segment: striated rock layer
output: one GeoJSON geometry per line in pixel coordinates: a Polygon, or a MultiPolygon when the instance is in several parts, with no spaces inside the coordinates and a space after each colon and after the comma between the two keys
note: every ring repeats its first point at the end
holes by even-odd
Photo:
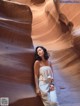
{"type": "MultiPolygon", "coordinates": [[[[70,34],[66,34],[62,33],[60,25],[58,21],[58,16],[54,7],[53,0],[50,0],[45,3],[39,6],[38,4],[38,6],[36,5],[31,7],[33,14],[32,32],[32,38],[35,46],[37,45],[41,45],[45,46],[48,50],[59,50],[68,48],[72,47],[71,39],[70,34]]],[[[79,16],[80,18],[80,4],[61,4],[61,10],[68,18],[68,19],[74,23],[74,29],[80,25],[79,16]]]]}
{"type": "MultiPolygon", "coordinates": [[[[32,41],[33,39],[34,46],[41,45],[45,46],[48,50],[59,50],[69,48],[73,46],[71,41],[72,37],[71,39],[71,34],[66,34],[62,33],[60,24],[58,20],[58,15],[55,8],[53,1],[54,0],[45,0],[45,2],[40,3],[40,4],[38,3],[36,4],[36,0],[33,0],[32,1],[34,2],[31,2],[31,0],[23,0],[24,1],[20,0],[9,0],[12,1],[22,3],[28,5],[31,9],[33,18],[32,21],[32,41]]],[[[78,29],[80,25],[79,16],[80,18],[80,4],[78,3],[74,3],[72,4],[68,3],[64,4],[66,3],[60,3],[60,8],[63,14],[64,13],[66,15],[69,20],[73,22],[74,25],[73,32],[76,32],[76,28],[78,29]]],[[[80,30],[79,28],[79,34],[77,35],[80,35],[80,30]]],[[[37,0],[39,3],[41,1],[39,0],[37,0]]],[[[44,0],[42,0],[43,2],[44,0]]]]}

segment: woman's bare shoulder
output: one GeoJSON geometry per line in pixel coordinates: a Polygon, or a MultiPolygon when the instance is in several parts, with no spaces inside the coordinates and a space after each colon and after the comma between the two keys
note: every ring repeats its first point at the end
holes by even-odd
{"type": "Polygon", "coordinates": [[[34,64],[37,65],[41,64],[40,63],[39,60],[36,60],[34,64]]]}

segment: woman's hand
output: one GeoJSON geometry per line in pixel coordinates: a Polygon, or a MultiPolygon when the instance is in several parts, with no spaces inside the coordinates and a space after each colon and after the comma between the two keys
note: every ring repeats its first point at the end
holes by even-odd
{"type": "Polygon", "coordinates": [[[49,90],[52,91],[54,90],[54,85],[51,84],[49,90]]]}
{"type": "Polygon", "coordinates": [[[41,93],[39,88],[37,89],[36,90],[36,94],[39,96],[41,96],[41,93]]]}

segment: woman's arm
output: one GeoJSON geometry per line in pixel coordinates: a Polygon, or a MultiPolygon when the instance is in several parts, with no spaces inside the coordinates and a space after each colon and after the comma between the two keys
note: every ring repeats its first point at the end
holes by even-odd
{"type": "Polygon", "coordinates": [[[52,67],[52,62],[50,60],[50,65],[52,72],[51,70],[52,77],[54,77],[53,66],[52,67]]]}
{"type": "Polygon", "coordinates": [[[39,96],[40,95],[39,84],[39,69],[40,65],[39,67],[39,61],[35,61],[34,66],[34,74],[35,82],[36,92],[39,96]]]}
{"type": "Polygon", "coordinates": [[[52,62],[50,62],[50,66],[52,70],[52,80],[50,86],[50,91],[53,91],[54,89],[54,74],[53,69],[52,62]]]}

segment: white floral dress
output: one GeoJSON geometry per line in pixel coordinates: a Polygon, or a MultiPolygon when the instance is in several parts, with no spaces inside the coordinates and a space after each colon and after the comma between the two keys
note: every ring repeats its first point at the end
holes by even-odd
{"type": "Polygon", "coordinates": [[[54,89],[53,91],[49,91],[50,86],[51,82],[51,81],[53,78],[52,71],[50,66],[42,66],[41,68],[40,66],[39,72],[40,76],[39,74],[39,86],[41,93],[41,95],[44,106],[58,106],[57,98],[56,94],[56,90],[54,89]]]}

